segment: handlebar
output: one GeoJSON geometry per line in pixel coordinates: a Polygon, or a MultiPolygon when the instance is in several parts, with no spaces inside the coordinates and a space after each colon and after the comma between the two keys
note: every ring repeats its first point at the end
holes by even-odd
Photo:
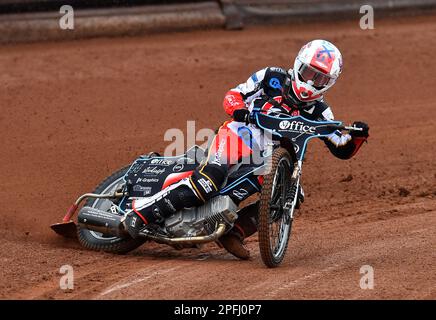
{"type": "MultiPolygon", "coordinates": [[[[331,127],[336,129],[338,130],[357,131],[363,131],[363,128],[361,128],[353,126],[348,126],[332,124],[328,124],[327,127],[331,127]]],[[[275,114],[279,116],[282,116],[289,117],[289,114],[288,114],[281,112],[274,111],[269,114],[275,114]]],[[[252,113],[249,118],[248,121],[249,123],[256,124],[256,119],[255,121],[254,113],[252,113]]],[[[263,111],[258,111],[261,112],[263,111]]]]}

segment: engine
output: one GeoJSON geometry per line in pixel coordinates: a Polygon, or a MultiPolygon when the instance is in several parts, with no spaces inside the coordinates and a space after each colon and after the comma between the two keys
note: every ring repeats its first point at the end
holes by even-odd
{"type": "Polygon", "coordinates": [[[238,216],[236,212],[238,207],[228,195],[213,198],[205,204],[199,207],[185,209],[180,211],[165,220],[165,225],[166,231],[174,237],[187,237],[205,235],[214,232],[218,222],[224,222],[226,225],[226,230],[230,230],[238,216]]]}

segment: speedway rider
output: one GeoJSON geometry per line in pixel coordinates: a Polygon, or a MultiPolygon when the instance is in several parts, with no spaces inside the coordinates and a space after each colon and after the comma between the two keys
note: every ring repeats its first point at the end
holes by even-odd
{"type": "MultiPolygon", "coordinates": [[[[342,70],[342,57],[340,51],[330,42],[323,40],[314,40],[303,46],[295,59],[294,68],[287,71],[277,67],[268,67],[256,72],[245,82],[227,92],[223,104],[225,110],[232,118],[220,127],[208,151],[205,159],[189,177],[169,186],[153,196],[133,201],[131,210],[127,215],[125,226],[132,237],[136,237],[141,229],[146,225],[159,223],[180,209],[201,205],[217,194],[224,181],[230,167],[235,164],[242,158],[251,155],[254,144],[262,149],[260,140],[261,130],[249,123],[253,109],[265,112],[273,112],[277,111],[294,116],[300,115],[310,120],[320,121],[325,120],[333,120],[332,110],[324,100],[324,94],[337,80],[342,70]],[[249,128],[254,141],[244,141],[238,134],[242,128],[249,128]],[[230,141],[238,143],[237,148],[232,148],[230,141]]],[[[354,156],[368,136],[369,126],[363,122],[354,122],[353,125],[364,130],[343,134],[339,130],[322,139],[332,154],[341,159],[348,159],[354,156]]],[[[249,259],[249,251],[245,248],[243,240],[256,231],[255,221],[240,216],[236,222],[234,228],[218,240],[229,252],[242,259],[249,259]]],[[[301,189],[299,196],[300,201],[305,200],[301,189]]]]}

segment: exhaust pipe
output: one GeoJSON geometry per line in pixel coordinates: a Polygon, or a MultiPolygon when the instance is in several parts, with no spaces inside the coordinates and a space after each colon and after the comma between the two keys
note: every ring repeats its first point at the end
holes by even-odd
{"type": "Polygon", "coordinates": [[[214,232],[208,235],[202,236],[189,237],[171,238],[163,236],[157,236],[150,233],[146,230],[140,234],[159,243],[167,244],[172,246],[177,245],[190,245],[201,244],[218,240],[224,233],[226,229],[225,223],[220,223],[214,232]]]}
{"type": "MultiPolygon", "coordinates": [[[[78,215],[78,225],[89,230],[90,230],[113,236],[122,237],[129,236],[122,223],[124,216],[116,215],[94,208],[85,206],[80,211],[78,215]]],[[[140,232],[140,235],[159,243],[166,244],[173,246],[182,245],[192,245],[205,243],[215,241],[217,240],[225,233],[226,227],[225,223],[220,223],[214,232],[208,235],[202,236],[188,237],[172,238],[161,235],[155,235],[146,229],[140,232]]]]}
{"type": "Polygon", "coordinates": [[[74,204],[70,207],[67,213],[64,217],[61,223],[56,223],[51,225],[50,228],[60,235],[69,238],[77,238],[77,231],[76,224],[72,220],[73,216],[77,210],[80,204],[84,199],[89,198],[104,199],[121,198],[127,195],[122,192],[115,191],[114,193],[106,194],[98,194],[88,193],[84,194],[78,198],[74,204]]]}
{"type": "Polygon", "coordinates": [[[90,207],[84,206],[80,211],[78,217],[78,225],[82,227],[90,230],[99,232],[104,234],[116,236],[121,237],[128,235],[127,231],[123,227],[122,220],[124,216],[112,214],[105,211],[90,207]]]}

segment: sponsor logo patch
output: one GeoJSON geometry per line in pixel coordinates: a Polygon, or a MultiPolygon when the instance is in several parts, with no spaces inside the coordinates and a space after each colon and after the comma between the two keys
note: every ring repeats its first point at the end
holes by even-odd
{"type": "Polygon", "coordinates": [[[151,167],[147,167],[141,172],[145,175],[149,175],[156,176],[161,174],[165,172],[166,169],[165,168],[151,167]]]}
{"type": "Polygon", "coordinates": [[[155,183],[159,182],[159,179],[157,178],[138,178],[136,182],[137,183],[143,182],[148,183],[155,183]]]}
{"type": "Polygon", "coordinates": [[[137,218],[135,215],[132,219],[131,223],[131,227],[135,227],[137,219],[137,218]]]}
{"type": "Polygon", "coordinates": [[[244,199],[248,194],[248,191],[242,188],[238,190],[233,190],[233,192],[232,192],[234,196],[238,198],[240,200],[244,199]]]}
{"type": "Polygon", "coordinates": [[[208,180],[204,180],[206,179],[202,178],[198,180],[198,182],[206,193],[208,194],[208,193],[212,192],[212,183],[208,180]]]}
{"type": "Polygon", "coordinates": [[[281,73],[285,73],[285,70],[283,68],[277,67],[270,67],[269,69],[272,71],[281,73]]]}
{"type": "Polygon", "coordinates": [[[283,129],[284,130],[289,128],[290,126],[290,121],[286,120],[282,121],[279,124],[280,129],[283,129]]]}
{"type": "Polygon", "coordinates": [[[173,167],[173,172],[181,172],[184,168],[184,164],[179,164],[181,163],[177,164],[173,167]]]}
{"type": "Polygon", "coordinates": [[[287,120],[284,120],[279,123],[279,128],[283,130],[288,130],[295,132],[305,133],[310,134],[315,133],[316,127],[307,125],[304,125],[304,123],[300,121],[293,121],[291,122],[287,120]]]}
{"type": "Polygon", "coordinates": [[[149,162],[154,165],[169,166],[175,163],[174,162],[174,161],[166,159],[153,159],[149,162]]]}
{"type": "Polygon", "coordinates": [[[226,140],[224,137],[220,142],[218,148],[218,149],[215,154],[214,159],[212,162],[212,164],[215,164],[221,166],[221,157],[224,150],[225,144],[226,144],[226,140]]]}
{"type": "Polygon", "coordinates": [[[139,192],[143,194],[145,196],[151,194],[152,188],[150,187],[145,187],[140,185],[136,185],[132,187],[134,192],[139,192]]]}
{"type": "Polygon", "coordinates": [[[282,87],[278,78],[271,78],[269,82],[269,86],[275,89],[282,89],[282,87]]]}

